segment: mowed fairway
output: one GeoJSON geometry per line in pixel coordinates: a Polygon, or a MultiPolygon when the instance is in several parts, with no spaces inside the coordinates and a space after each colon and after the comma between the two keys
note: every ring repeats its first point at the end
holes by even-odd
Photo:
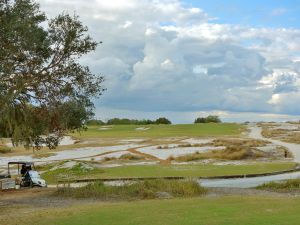
{"type": "Polygon", "coordinates": [[[238,124],[230,123],[222,123],[218,124],[210,123],[205,124],[190,124],[168,125],[115,125],[110,128],[106,129],[101,129],[101,126],[90,126],[87,131],[84,131],[80,133],[71,134],[77,138],[120,138],[137,137],[152,138],[175,137],[206,137],[215,136],[234,135],[238,135],[246,128],[243,126],[238,124]],[[148,130],[136,130],[139,128],[148,128],[148,130]]]}
{"type": "Polygon", "coordinates": [[[42,174],[42,177],[47,180],[48,183],[55,183],[59,180],[63,180],[62,176],[63,177],[71,177],[72,179],[97,178],[117,178],[140,177],[168,177],[172,176],[195,177],[202,177],[221,176],[232,175],[255,174],[267,173],[271,172],[294,169],[297,163],[289,162],[282,162],[280,163],[260,163],[244,165],[221,165],[201,164],[179,165],[145,165],[141,166],[137,165],[108,168],[95,169],[95,170],[83,172],[75,169],[73,170],[63,169],[51,170],[42,174]]]}
{"type": "MultiPolygon", "coordinates": [[[[93,225],[154,225],[234,225],[238,224],[249,225],[268,225],[272,224],[277,225],[296,225],[300,224],[300,197],[264,197],[260,196],[256,197],[252,196],[225,196],[216,198],[214,197],[209,197],[186,199],[154,200],[114,203],[102,203],[79,205],[72,206],[68,208],[49,209],[43,211],[33,212],[29,215],[23,215],[21,224],[52,225],[82,225],[86,224],[93,225]]],[[[11,218],[11,222],[17,218],[11,218]]],[[[18,220],[17,222],[11,224],[18,224],[18,220]]]]}

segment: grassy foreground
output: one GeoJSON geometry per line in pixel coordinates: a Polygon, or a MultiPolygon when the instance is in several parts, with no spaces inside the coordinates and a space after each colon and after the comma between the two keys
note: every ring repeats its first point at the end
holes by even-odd
{"type": "Polygon", "coordinates": [[[190,124],[168,125],[116,125],[109,129],[105,130],[101,130],[101,126],[90,126],[87,131],[79,132],[71,135],[81,139],[84,138],[120,138],[135,137],[152,138],[175,137],[181,136],[198,137],[214,136],[229,135],[238,135],[246,128],[243,126],[238,124],[230,123],[221,123],[219,124],[210,123],[206,124],[190,124]],[[138,128],[150,128],[147,130],[135,130],[138,128]]]}
{"type": "MultiPolygon", "coordinates": [[[[300,224],[300,198],[273,197],[235,196],[226,196],[228,197],[210,198],[198,198],[182,199],[137,201],[116,203],[102,203],[77,205],[62,209],[62,208],[29,213],[22,218],[22,224],[50,225],[54,224],[59,225],[81,225],[85,224],[94,225],[98,224],[105,225],[181,225],[231,225],[235,224],[252,225],[258,224],[261,225],[296,225],[300,224]]],[[[16,220],[16,217],[10,220],[16,220]]]]}
{"type": "Polygon", "coordinates": [[[91,170],[83,170],[76,166],[71,169],[65,169],[65,168],[53,170],[43,173],[42,176],[49,183],[56,183],[57,180],[68,178],[72,179],[81,178],[109,178],[132,177],[153,177],[176,176],[192,177],[209,176],[235,175],[254,174],[265,173],[277,171],[287,170],[295,168],[296,164],[292,162],[286,162],[284,163],[258,163],[246,165],[223,165],[201,164],[177,165],[145,165],[125,166],[109,168],[98,168],[91,170]]]}

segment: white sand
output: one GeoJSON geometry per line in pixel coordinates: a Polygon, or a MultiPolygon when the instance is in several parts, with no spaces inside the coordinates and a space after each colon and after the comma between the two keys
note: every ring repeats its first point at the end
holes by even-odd
{"type": "MultiPolygon", "coordinates": [[[[58,145],[60,146],[73,145],[76,141],[77,140],[73,140],[72,137],[68,136],[64,136],[60,141],[58,145]]],[[[13,147],[13,144],[10,142],[9,142],[5,144],[7,145],[5,146],[12,147],[13,147]]],[[[44,146],[45,146],[45,144],[41,145],[44,146]]]]}
{"type": "Polygon", "coordinates": [[[104,147],[91,147],[81,148],[72,150],[68,150],[55,152],[52,153],[56,153],[56,155],[47,157],[40,159],[32,158],[32,156],[20,156],[4,157],[0,157],[0,167],[8,166],[7,165],[7,163],[11,161],[25,161],[36,162],[45,163],[53,161],[68,160],[84,158],[92,157],[101,154],[108,152],[115,151],[124,151],[130,148],[133,148],[141,146],[139,145],[133,144],[129,144],[127,145],[108,146],[104,147]]]}
{"type": "Polygon", "coordinates": [[[202,139],[190,138],[188,139],[183,140],[180,142],[183,142],[191,144],[205,144],[210,143],[215,139],[202,139]]]}
{"type": "Polygon", "coordinates": [[[129,152],[127,151],[120,151],[116,152],[110,153],[104,155],[92,157],[84,158],[80,160],[89,161],[101,161],[105,159],[106,157],[113,158],[111,157],[118,158],[123,155],[125,154],[129,154],[129,152]]]}
{"type": "Polygon", "coordinates": [[[147,139],[122,139],[124,140],[120,140],[119,143],[136,143],[145,141],[147,139]]]}
{"type": "Polygon", "coordinates": [[[250,131],[249,136],[250,138],[263,140],[271,142],[275,145],[282,146],[286,147],[292,153],[294,157],[294,161],[300,163],[300,144],[289,143],[278,140],[263,137],[261,133],[262,130],[263,129],[255,125],[254,126],[250,126],[250,131]]]}
{"type": "Polygon", "coordinates": [[[136,128],[135,130],[140,131],[145,131],[150,129],[150,127],[138,127],[140,128],[136,128]]]}
{"type": "Polygon", "coordinates": [[[152,147],[139,148],[137,151],[151,155],[157,158],[165,160],[169,158],[171,156],[175,157],[198,152],[205,152],[211,150],[222,150],[226,148],[222,146],[220,147],[209,146],[201,147],[189,147],[181,148],[161,149],[157,149],[158,146],[150,146],[152,147]]]}

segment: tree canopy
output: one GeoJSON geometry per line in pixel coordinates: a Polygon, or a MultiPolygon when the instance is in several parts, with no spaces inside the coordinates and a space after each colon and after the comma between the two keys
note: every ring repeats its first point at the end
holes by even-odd
{"type": "Polygon", "coordinates": [[[53,19],[48,19],[44,13],[40,11],[38,4],[31,0],[0,0],[0,136],[12,137],[13,143],[23,143],[27,146],[31,146],[41,140],[41,135],[60,137],[66,131],[82,128],[85,120],[91,118],[93,109],[92,97],[100,96],[104,90],[102,86],[103,76],[93,74],[88,67],[80,64],[79,59],[84,55],[96,49],[98,44],[87,34],[88,28],[83,25],[77,16],[64,13],[59,15],[53,19]]]}
{"type": "Polygon", "coordinates": [[[194,123],[220,123],[222,122],[220,118],[218,116],[212,115],[210,115],[206,117],[199,117],[195,119],[194,123]]]}

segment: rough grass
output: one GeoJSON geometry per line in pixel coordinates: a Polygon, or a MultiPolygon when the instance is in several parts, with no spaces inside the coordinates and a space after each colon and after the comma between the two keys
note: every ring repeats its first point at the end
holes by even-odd
{"type": "Polygon", "coordinates": [[[147,158],[143,156],[130,154],[128,153],[129,154],[124,154],[119,157],[120,158],[114,157],[106,157],[102,160],[105,161],[114,161],[118,160],[125,161],[133,161],[144,160],[147,158]]]}
{"type": "Polygon", "coordinates": [[[1,146],[0,144],[0,154],[6,154],[12,152],[12,149],[11,148],[6,146],[1,146]]]}
{"type": "Polygon", "coordinates": [[[191,154],[184,155],[176,157],[172,157],[172,156],[167,159],[172,160],[179,162],[185,162],[196,161],[206,159],[210,159],[231,160],[235,160],[256,159],[265,156],[263,152],[253,150],[249,149],[235,148],[232,147],[228,147],[224,150],[213,150],[208,152],[200,153],[198,152],[191,154]]]}
{"type": "Polygon", "coordinates": [[[56,195],[61,197],[88,198],[97,198],[109,200],[112,199],[116,199],[120,200],[125,199],[152,199],[162,197],[188,197],[199,196],[206,193],[206,189],[200,186],[196,181],[190,180],[167,180],[160,179],[156,180],[150,180],[135,182],[131,184],[127,184],[120,186],[109,186],[105,185],[101,182],[91,183],[84,187],[76,188],[65,187],[63,188],[58,188],[56,195]]]}
{"type": "Polygon", "coordinates": [[[257,187],[257,189],[269,190],[276,191],[284,192],[287,191],[291,191],[295,190],[300,191],[300,179],[290,179],[292,180],[287,180],[279,182],[271,182],[263,184],[257,187]]]}
{"type": "Polygon", "coordinates": [[[56,155],[55,153],[47,152],[35,152],[32,156],[33,158],[42,159],[40,158],[45,158],[56,155]]]}
{"type": "Polygon", "coordinates": [[[206,159],[210,159],[233,160],[255,159],[268,156],[262,151],[257,150],[256,147],[266,146],[269,142],[261,140],[251,139],[218,139],[211,141],[213,142],[206,145],[212,146],[211,145],[216,147],[223,146],[227,148],[223,150],[214,150],[200,153],[198,152],[181,156],[175,158],[170,156],[169,160],[174,160],[178,162],[185,162],[201,160],[206,159]]]}
{"type": "Polygon", "coordinates": [[[212,145],[215,146],[236,147],[250,148],[257,147],[261,147],[265,146],[270,143],[270,142],[262,140],[252,139],[234,139],[230,138],[232,139],[217,139],[213,140],[212,145]]]}
{"type": "Polygon", "coordinates": [[[300,133],[298,132],[294,132],[293,130],[279,129],[269,129],[273,127],[271,127],[267,125],[262,125],[262,135],[267,138],[272,138],[287,142],[292,143],[300,144],[300,133]]]}

